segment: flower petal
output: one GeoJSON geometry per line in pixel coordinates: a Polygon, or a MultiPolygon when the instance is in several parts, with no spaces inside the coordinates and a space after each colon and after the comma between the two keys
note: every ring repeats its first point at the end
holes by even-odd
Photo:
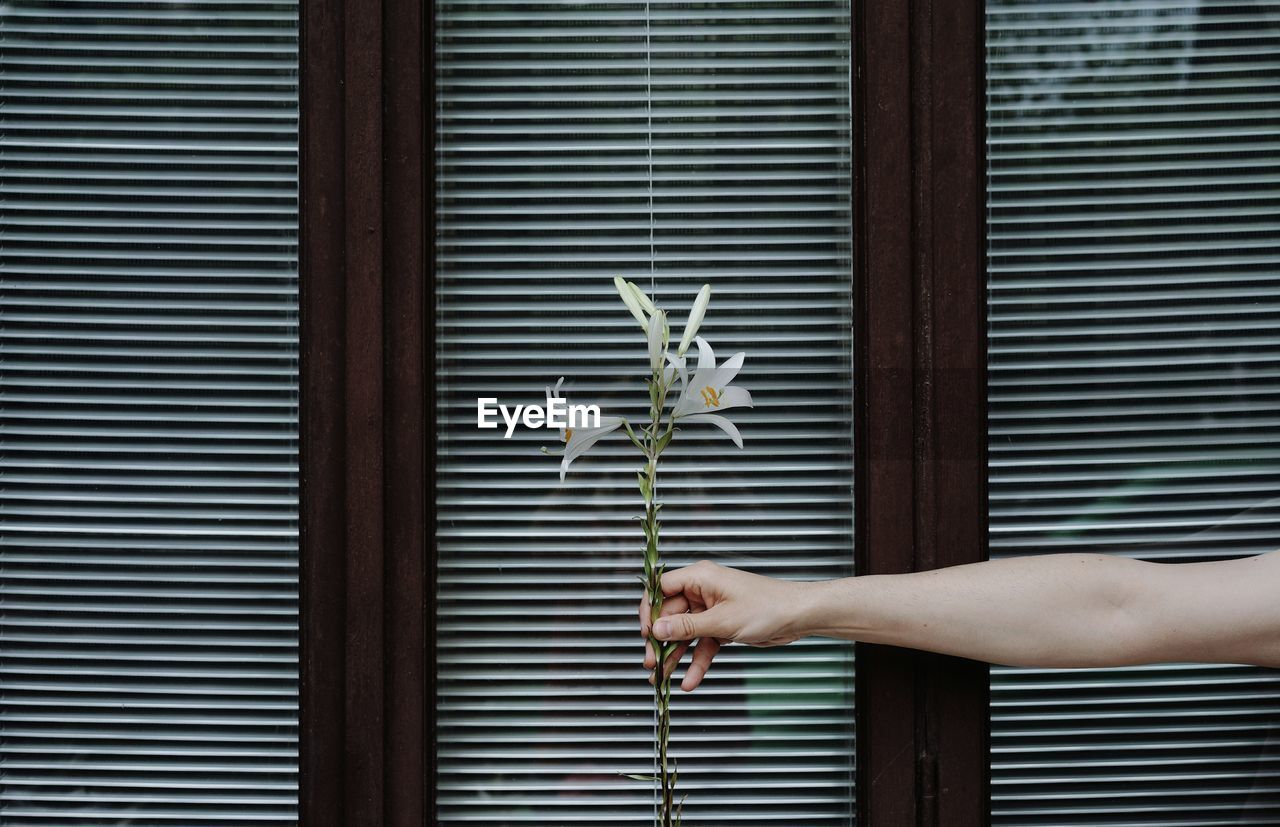
{"type": "Polygon", "coordinates": [[[745,352],[737,352],[716,369],[710,382],[713,387],[727,387],[737,375],[743,364],[745,357],[745,352]]]}
{"type": "Polygon", "coordinates": [[[694,392],[695,385],[690,380],[685,386],[672,411],[672,417],[678,418],[704,411],[706,408],[704,400],[700,397],[700,391],[694,392]]]}
{"type": "Polygon", "coordinates": [[[697,365],[697,371],[712,371],[716,368],[714,352],[711,346],[706,340],[697,336],[695,340],[699,349],[699,357],[697,365]]]}
{"type": "Polygon", "coordinates": [[[739,386],[731,386],[722,388],[719,398],[720,403],[716,410],[738,407],[753,407],[752,399],[750,394],[746,389],[739,386]]]}
{"type": "Polygon", "coordinates": [[[680,398],[675,409],[682,414],[704,409],[700,394],[703,388],[708,386],[717,387],[712,381],[716,370],[714,354],[710,344],[700,337],[696,337],[696,341],[699,348],[699,358],[697,367],[692,376],[687,378],[680,398]]]}
{"type": "Polygon", "coordinates": [[[703,393],[704,389],[715,386],[700,384],[696,375],[681,395],[673,410],[673,416],[677,419],[703,413],[711,413],[735,407],[752,407],[752,398],[745,388],[734,386],[719,389],[715,404],[709,404],[707,397],[703,393]]]}
{"type": "Polygon", "coordinates": [[[575,430],[566,445],[560,468],[560,478],[563,483],[567,471],[573,460],[584,453],[597,442],[606,435],[619,427],[621,420],[608,427],[604,427],[602,417],[602,427],[598,428],[575,430]]]}
{"type": "MultiPolygon", "coordinates": [[[[587,450],[603,437],[620,427],[624,421],[622,416],[600,416],[598,427],[582,427],[573,429],[570,437],[564,447],[560,469],[560,478],[563,483],[567,471],[573,460],[587,450]]],[[[563,442],[566,428],[560,428],[560,437],[563,442]]],[[[560,383],[556,384],[555,391],[559,391],[560,383]]],[[[550,454],[554,452],[545,451],[550,454]]]]}
{"type": "Polygon", "coordinates": [[[582,454],[603,437],[617,429],[621,424],[621,418],[615,417],[601,417],[601,427],[573,429],[572,434],[565,447],[565,454],[567,458],[572,459],[582,454]]]}
{"type": "MultiPolygon", "coordinates": [[[[681,381],[682,385],[687,386],[688,382],[687,365],[685,357],[667,353],[666,358],[671,366],[671,370],[675,371],[681,381]]],[[[669,371],[665,378],[669,385],[673,377],[669,371]]]]}
{"type": "Polygon", "coordinates": [[[681,424],[690,423],[705,423],[717,426],[729,436],[739,448],[743,447],[742,437],[737,427],[726,417],[714,414],[697,414],[685,417],[681,420],[681,424]]]}

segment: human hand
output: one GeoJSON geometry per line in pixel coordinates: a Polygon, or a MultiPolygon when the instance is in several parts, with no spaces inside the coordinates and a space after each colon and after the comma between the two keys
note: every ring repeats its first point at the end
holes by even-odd
{"type": "MultiPolygon", "coordinates": [[[[764,647],[786,644],[805,636],[801,621],[806,600],[805,583],[780,580],[702,561],[691,566],[663,573],[661,584],[664,598],[659,618],[652,631],[659,641],[682,641],[664,663],[664,675],[671,674],[693,641],[699,640],[681,684],[682,691],[691,691],[701,683],[715,656],[723,644],[735,642],[764,647]]],[[[656,660],[650,637],[650,605],[646,594],[641,597],[639,612],[641,634],[646,640],[645,668],[654,670],[656,660]]]]}

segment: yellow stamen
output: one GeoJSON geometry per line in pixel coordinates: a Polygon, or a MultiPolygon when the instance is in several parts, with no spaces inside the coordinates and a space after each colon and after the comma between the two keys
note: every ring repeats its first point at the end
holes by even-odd
{"type": "Polygon", "coordinates": [[[706,385],[701,392],[704,402],[707,407],[719,407],[721,403],[720,399],[722,392],[706,385]]]}
{"type": "Polygon", "coordinates": [[[569,428],[565,428],[563,439],[566,444],[571,439],[573,434],[573,430],[569,428]]]}

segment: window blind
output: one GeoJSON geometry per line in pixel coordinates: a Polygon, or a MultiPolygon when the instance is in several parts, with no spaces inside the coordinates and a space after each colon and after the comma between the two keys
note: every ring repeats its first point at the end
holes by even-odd
{"type": "MultiPolygon", "coordinates": [[[[1167,561],[1208,560],[1280,549],[1280,132],[1280,3],[1109,0],[1089,3],[994,0],[987,5],[991,542],[993,556],[1068,551],[1104,552],[1167,561]]],[[[1109,670],[993,669],[992,702],[993,823],[1015,825],[1224,825],[1280,823],[1280,672],[1233,666],[1163,665],[1109,670]]]]}
{"type": "Polygon", "coordinates": [[[143,0],[9,0],[0,6],[0,582],[0,823],[6,825],[214,825],[296,823],[297,649],[297,3],[252,0],[173,2],[143,0]]]}
{"type": "MultiPolygon", "coordinates": [[[[509,440],[475,427],[477,396],[494,396],[506,403],[541,403],[545,387],[564,374],[568,399],[640,420],[646,411],[644,337],[613,291],[615,273],[634,280],[672,310],[676,330],[702,282],[715,288],[705,334],[722,359],[741,349],[748,354],[739,383],[752,391],[756,407],[737,418],[746,442],[741,451],[715,430],[688,428],[680,434],[662,472],[664,555],[671,568],[705,558],[781,577],[814,578],[848,575],[852,561],[850,304],[850,23],[848,2],[532,2],[443,0],[436,4],[437,162],[437,475],[438,817],[441,824],[652,824],[653,787],[617,775],[652,771],[653,712],[637,625],[641,540],[635,459],[624,437],[601,442],[558,483],[558,462],[537,452],[557,444],[556,432],[519,431],[509,440]]],[[[695,694],[674,693],[672,742],[689,824],[839,825],[853,820],[852,648],[832,641],[808,641],[779,649],[727,648],[695,694]]]]}

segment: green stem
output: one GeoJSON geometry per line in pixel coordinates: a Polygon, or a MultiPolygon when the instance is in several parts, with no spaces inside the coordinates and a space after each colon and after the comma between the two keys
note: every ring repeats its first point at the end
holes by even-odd
{"type": "MultiPolygon", "coordinates": [[[[663,602],[661,579],[663,568],[660,562],[657,492],[657,469],[664,438],[670,436],[671,424],[667,423],[664,434],[662,417],[668,388],[661,371],[656,371],[650,381],[651,397],[650,423],[644,432],[643,445],[647,462],[643,474],[647,483],[644,487],[645,509],[644,525],[646,540],[645,563],[646,586],[651,608],[651,624],[660,616],[663,602]]],[[[651,635],[649,641],[656,658],[654,696],[657,719],[656,743],[657,775],[660,782],[661,798],[658,827],[674,827],[675,803],[674,774],[668,769],[668,751],[670,731],[670,676],[664,668],[666,658],[674,648],[674,644],[666,645],[651,635]]]]}

